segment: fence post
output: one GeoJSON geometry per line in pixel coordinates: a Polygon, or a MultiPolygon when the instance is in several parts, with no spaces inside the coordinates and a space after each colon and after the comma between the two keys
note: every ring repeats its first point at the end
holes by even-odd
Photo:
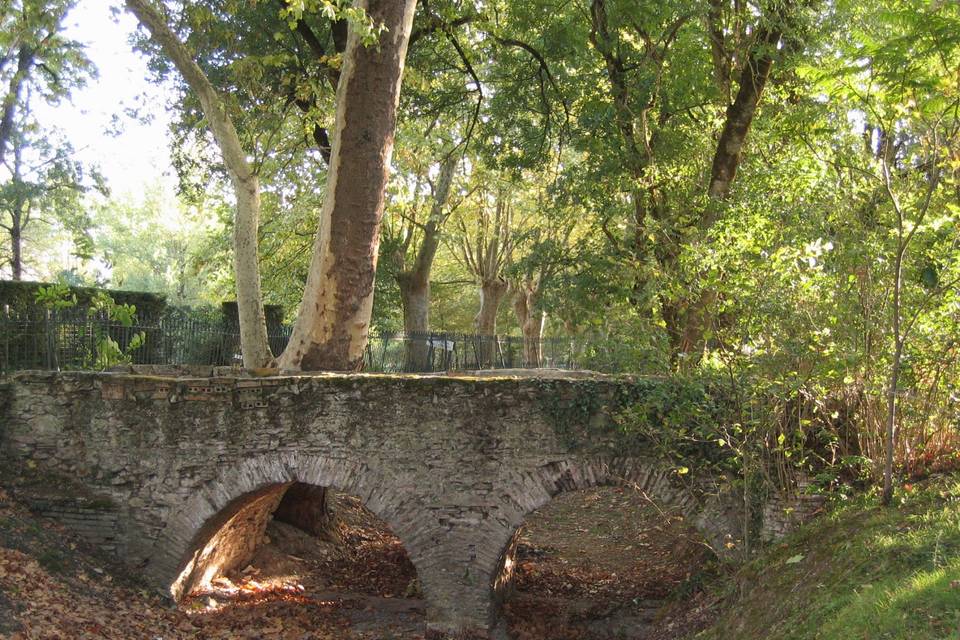
{"type": "Polygon", "coordinates": [[[49,370],[55,370],[55,357],[54,350],[55,346],[51,326],[52,328],[51,317],[52,312],[50,309],[46,309],[44,314],[45,324],[45,338],[46,336],[45,354],[46,368],[49,370]]]}
{"type": "Polygon", "coordinates": [[[3,315],[4,325],[3,329],[4,345],[4,358],[0,371],[3,371],[10,367],[10,335],[12,332],[12,324],[10,316],[10,310],[9,305],[4,304],[3,315]]]}

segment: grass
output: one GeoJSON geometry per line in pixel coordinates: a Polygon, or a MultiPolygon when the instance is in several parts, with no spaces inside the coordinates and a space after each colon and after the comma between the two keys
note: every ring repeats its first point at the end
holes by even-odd
{"type": "Polygon", "coordinates": [[[960,640],[960,475],[933,478],[921,484],[899,489],[892,507],[881,507],[876,495],[868,494],[841,506],[807,526],[742,569],[724,595],[724,610],[715,624],[695,637],[699,640],[757,640],[765,638],[780,640],[960,640]]]}

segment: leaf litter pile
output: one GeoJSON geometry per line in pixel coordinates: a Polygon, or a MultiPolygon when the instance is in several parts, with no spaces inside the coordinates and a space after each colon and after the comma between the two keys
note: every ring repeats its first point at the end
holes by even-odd
{"type": "MultiPolygon", "coordinates": [[[[98,555],[51,521],[35,518],[0,489],[0,638],[12,640],[104,638],[122,640],[265,638],[308,640],[422,640],[425,632],[425,608],[415,570],[397,538],[353,497],[337,495],[340,543],[322,542],[284,523],[271,522],[265,542],[247,568],[218,578],[175,608],[124,572],[119,565],[98,555]]],[[[679,638],[705,623],[711,607],[698,596],[669,601],[698,571],[709,553],[679,520],[657,510],[633,490],[604,487],[562,496],[529,518],[519,538],[513,590],[504,606],[505,626],[515,640],[621,639],[638,640],[679,638]]]]}

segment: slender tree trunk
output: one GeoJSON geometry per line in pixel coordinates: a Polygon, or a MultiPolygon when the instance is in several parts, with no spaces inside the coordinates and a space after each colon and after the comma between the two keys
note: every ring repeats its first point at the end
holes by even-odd
{"type": "Polygon", "coordinates": [[[22,216],[21,203],[19,197],[11,214],[10,239],[11,237],[11,259],[12,279],[19,282],[22,278],[22,228],[21,224],[22,216]]]}
{"type": "Polygon", "coordinates": [[[22,257],[22,242],[23,228],[25,223],[24,216],[28,205],[22,189],[22,144],[15,144],[14,150],[12,183],[16,188],[15,198],[11,212],[10,238],[11,242],[11,260],[12,280],[17,281],[22,279],[23,262],[22,257]]]}
{"type": "Polygon", "coordinates": [[[897,403],[899,387],[899,379],[902,363],[902,355],[904,343],[901,330],[901,299],[903,258],[906,249],[902,238],[903,234],[901,228],[898,251],[896,256],[894,268],[893,299],[892,309],[893,317],[894,351],[887,391],[887,412],[885,434],[885,457],[884,461],[882,501],[883,505],[889,505],[892,499],[893,489],[893,466],[896,442],[897,418],[897,403]]]}
{"type": "Polygon", "coordinates": [[[127,7],[150,33],[179,71],[190,88],[197,96],[228,171],[237,201],[234,225],[234,262],[243,366],[250,368],[267,366],[272,359],[266,328],[262,299],[258,257],[258,233],[260,202],[259,179],[248,162],[232,121],[221,99],[186,47],[179,39],[149,0],[125,0],[127,7]]]}
{"type": "Polygon", "coordinates": [[[533,313],[523,328],[524,340],[524,350],[525,366],[533,368],[537,368],[541,367],[543,363],[542,352],[542,333],[546,320],[546,312],[541,310],[533,313]]]}
{"type": "Polygon", "coordinates": [[[13,215],[13,220],[10,225],[10,252],[11,256],[10,261],[11,277],[15,280],[23,280],[23,231],[20,227],[20,217],[19,212],[15,211],[13,215]]]}
{"type": "Polygon", "coordinates": [[[241,344],[244,366],[250,368],[267,366],[273,358],[269,345],[263,306],[258,256],[258,239],[260,200],[259,182],[256,175],[251,174],[244,180],[232,175],[237,202],[233,239],[234,243],[234,264],[241,344]]]}
{"type": "Polygon", "coordinates": [[[290,341],[277,363],[283,370],[358,370],[361,366],[368,337],[385,189],[393,145],[400,86],[416,0],[361,0],[357,3],[376,23],[385,27],[378,46],[364,47],[354,29],[350,31],[338,88],[336,118],[325,196],[303,298],[290,341]]]}

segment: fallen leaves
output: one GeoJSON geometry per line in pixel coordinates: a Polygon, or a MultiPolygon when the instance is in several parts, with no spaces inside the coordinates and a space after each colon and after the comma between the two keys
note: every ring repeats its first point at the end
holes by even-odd
{"type": "MultiPolygon", "coordinates": [[[[61,531],[48,531],[14,508],[0,489],[0,508],[18,523],[6,534],[40,536],[19,550],[4,547],[0,536],[0,593],[15,601],[17,628],[9,640],[220,640],[253,638],[292,640],[423,640],[425,614],[416,573],[400,542],[355,499],[343,496],[341,544],[322,543],[277,523],[271,524],[271,543],[261,550],[252,564],[234,575],[219,577],[176,610],[160,598],[113,576],[78,550],[61,531]],[[66,558],[64,571],[53,571],[37,558],[52,551],[66,558]]],[[[703,548],[691,539],[681,521],[656,511],[634,492],[608,488],[570,494],[557,499],[552,508],[531,517],[518,554],[515,583],[518,592],[505,606],[510,629],[515,640],[585,640],[606,637],[617,617],[649,610],[684,581],[702,558],[703,548]]]]}

